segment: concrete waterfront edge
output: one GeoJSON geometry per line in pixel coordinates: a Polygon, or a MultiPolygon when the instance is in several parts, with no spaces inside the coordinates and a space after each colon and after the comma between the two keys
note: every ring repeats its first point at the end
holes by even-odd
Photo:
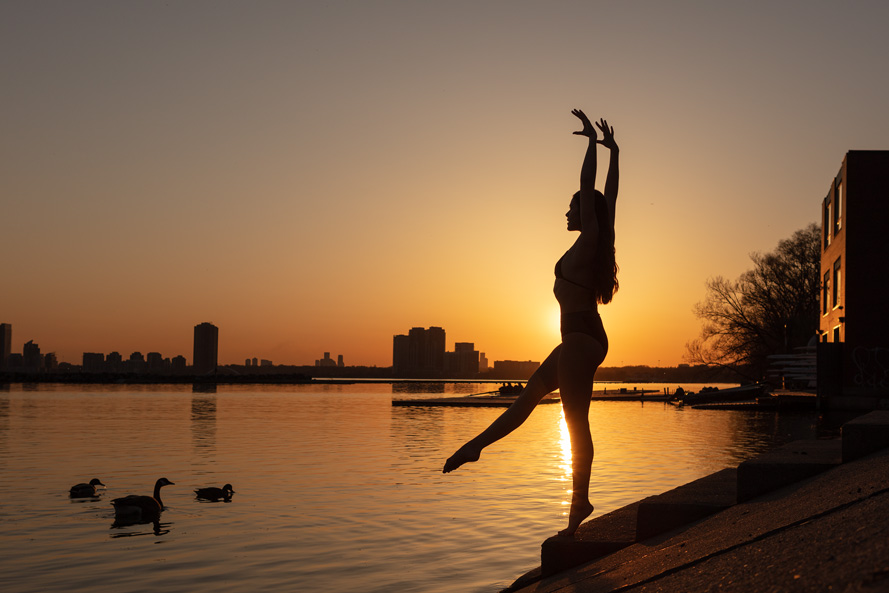
{"type": "Polygon", "coordinates": [[[636,531],[636,541],[638,542],[685,525],[729,507],[736,503],[737,468],[727,468],[661,494],[644,499],[639,506],[636,531]]]}
{"type": "Polygon", "coordinates": [[[872,412],[852,420],[844,424],[841,429],[842,447],[842,461],[847,462],[863,457],[882,449],[889,448],[889,411],[881,411],[872,412]]]}
{"type": "Polygon", "coordinates": [[[757,497],[766,493],[815,475],[842,463],[842,444],[839,438],[831,440],[805,440],[795,441],[738,464],[737,502],[743,502],[757,497]]]}
{"type": "Polygon", "coordinates": [[[843,425],[840,439],[813,441],[795,441],[740,464],[737,469],[729,468],[666,492],[631,504],[581,524],[576,539],[554,536],[541,545],[541,566],[523,575],[502,593],[515,592],[545,578],[605,556],[647,538],[683,527],[732,506],[741,499],[742,479],[748,500],[816,475],[831,468],[889,447],[889,411],[877,411],[866,414],[843,425]],[[626,542],[626,535],[631,526],[636,531],[635,542],[626,542]],[[668,518],[662,517],[664,513],[673,515],[668,518]]]}

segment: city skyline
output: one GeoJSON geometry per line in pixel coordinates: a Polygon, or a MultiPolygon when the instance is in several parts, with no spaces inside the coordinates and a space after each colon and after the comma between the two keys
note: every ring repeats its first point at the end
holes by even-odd
{"type": "MultiPolygon", "coordinates": [[[[32,340],[25,342],[22,353],[13,352],[5,358],[0,356],[0,373],[9,374],[14,382],[24,379],[44,381],[81,382],[84,377],[100,382],[148,382],[219,381],[226,383],[272,382],[276,383],[303,382],[312,379],[341,378],[378,380],[489,381],[526,381],[540,365],[540,361],[507,359],[491,360],[471,342],[454,341],[454,351],[447,351],[446,331],[440,327],[414,327],[407,333],[392,336],[392,365],[346,365],[342,353],[331,359],[329,350],[313,363],[284,363],[253,357],[242,362],[218,362],[219,328],[206,321],[193,326],[193,342],[194,360],[201,359],[201,364],[189,364],[185,356],[164,357],[160,352],[133,351],[126,357],[116,350],[108,353],[84,352],[80,363],[59,360],[53,352],[42,352],[40,345],[32,340]]],[[[733,372],[681,363],[677,365],[602,365],[596,381],[615,382],[648,382],[656,380],[684,383],[713,379],[734,380],[733,372]]],[[[8,348],[12,330],[11,323],[0,323],[0,355],[8,348]]]]}
{"type": "Polygon", "coordinates": [[[823,171],[835,171],[848,150],[887,149],[889,82],[884,75],[889,4],[867,0],[851,7],[825,2],[711,4],[702,2],[417,4],[395,0],[343,4],[210,2],[118,4],[51,1],[0,4],[0,67],[4,75],[0,177],[4,224],[0,248],[8,257],[0,293],[0,319],[15,326],[15,349],[30,339],[69,362],[86,352],[190,352],[194,320],[211,319],[225,331],[218,360],[231,364],[250,358],[309,364],[324,351],[339,352],[353,365],[388,366],[395,327],[439,326],[497,359],[542,360],[559,341],[558,308],[552,294],[553,266],[575,237],[564,229],[569,198],[576,191],[583,149],[571,108],[609,119],[621,148],[621,187],[615,228],[620,290],[601,314],[610,339],[606,365],[677,365],[702,326],[692,311],[711,276],[737,277],[750,267],[749,253],[766,252],[820,216],[820,203],[828,190],[823,171]]]}
{"type": "MultiPolygon", "coordinates": [[[[205,372],[211,367],[242,364],[234,361],[224,362],[218,361],[218,327],[208,322],[203,322],[193,326],[193,333],[191,366],[202,355],[206,360],[197,365],[205,372]]],[[[330,360],[334,366],[344,367],[344,354],[338,354],[336,360],[329,358],[330,351],[323,351],[324,357],[313,362],[293,361],[272,361],[254,356],[245,358],[244,366],[272,366],[276,364],[291,366],[326,366],[330,360]]],[[[17,349],[12,346],[16,342],[10,338],[13,334],[13,323],[0,323],[0,370],[11,353],[20,355],[27,344],[34,343],[34,340],[22,341],[22,348],[17,349]]],[[[75,359],[60,359],[56,362],[87,366],[95,365],[96,357],[108,354],[122,357],[120,349],[100,352],[84,351],[75,359]]],[[[454,351],[446,352],[445,332],[443,328],[437,327],[428,329],[440,330],[440,337],[441,359],[438,365],[433,364],[429,367],[441,370],[446,366],[444,356],[465,350],[467,345],[474,346],[473,342],[454,341],[454,351]]],[[[175,359],[189,360],[178,352],[174,357],[165,357],[170,360],[175,359]]],[[[159,355],[162,351],[151,350],[144,356],[159,355]]],[[[130,356],[142,354],[143,349],[132,350],[130,356]]],[[[390,365],[354,365],[357,366],[393,366],[394,360],[390,358],[390,365]]],[[[53,349],[44,353],[57,356],[53,349]]],[[[486,356],[484,352],[475,351],[476,355],[486,356]]],[[[424,329],[415,327],[411,331],[424,329]]]]}

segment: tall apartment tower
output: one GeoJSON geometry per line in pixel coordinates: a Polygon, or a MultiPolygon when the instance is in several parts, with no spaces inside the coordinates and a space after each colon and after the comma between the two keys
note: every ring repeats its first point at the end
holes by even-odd
{"type": "Polygon", "coordinates": [[[11,324],[4,323],[0,325],[0,369],[6,368],[11,351],[11,333],[12,329],[11,324]]]}
{"type": "Polygon", "coordinates": [[[889,212],[889,151],[848,151],[822,202],[821,304],[819,329],[821,345],[818,352],[818,393],[831,397],[830,407],[869,407],[870,403],[859,398],[889,397],[889,373],[885,362],[889,356],[889,308],[886,304],[886,295],[889,290],[889,238],[885,230],[889,212]],[[840,400],[833,395],[844,395],[840,400]]]}
{"type": "Polygon", "coordinates": [[[393,339],[393,372],[401,376],[433,378],[443,374],[445,367],[445,347],[446,337],[445,330],[440,327],[431,327],[427,329],[420,327],[413,327],[407,335],[396,335],[393,339]]]}
{"type": "Polygon", "coordinates": [[[36,344],[31,340],[23,345],[23,365],[26,369],[33,370],[40,370],[44,365],[44,360],[38,344],[36,344]]]}
{"type": "Polygon", "coordinates": [[[408,335],[395,335],[393,338],[393,372],[394,376],[399,377],[403,376],[410,369],[410,339],[408,335]]]}
{"type": "Polygon", "coordinates": [[[218,328],[210,323],[204,322],[194,327],[193,370],[195,374],[204,374],[216,371],[218,363],[218,328]]]}
{"type": "Polygon", "coordinates": [[[444,329],[440,327],[429,327],[426,331],[426,339],[427,355],[425,368],[429,370],[434,374],[438,374],[443,372],[445,367],[446,333],[444,329]]]}
{"type": "Polygon", "coordinates": [[[446,369],[449,376],[461,378],[473,378],[479,373],[480,361],[480,353],[474,347],[474,343],[456,342],[454,352],[445,352],[446,369]]]}

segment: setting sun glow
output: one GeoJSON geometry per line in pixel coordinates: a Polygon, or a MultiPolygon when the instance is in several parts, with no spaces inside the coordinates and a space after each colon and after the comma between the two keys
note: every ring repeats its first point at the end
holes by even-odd
{"type": "MultiPolygon", "coordinates": [[[[136,351],[191,356],[192,326],[207,321],[219,327],[219,362],[228,365],[255,356],[284,364],[311,364],[326,351],[343,355],[347,365],[392,365],[392,337],[418,325],[445,327],[448,347],[470,341],[491,360],[542,360],[560,339],[552,288],[554,264],[575,238],[564,223],[584,152],[571,108],[609,119],[621,148],[621,176],[615,231],[620,291],[601,312],[611,345],[605,365],[676,365],[701,326],[692,311],[710,276],[735,277],[748,268],[750,252],[766,251],[819,216],[820,200],[847,149],[885,149],[889,120],[880,116],[889,99],[882,42],[884,17],[858,17],[839,5],[808,6],[805,27],[790,7],[769,9],[767,28],[752,47],[750,31],[762,29],[761,9],[742,5],[694,10],[657,2],[574,5],[523,3],[273,3],[255,11],[240,3],[16,3],[0,7],[0,53],[4,74],[0,171],[4,226],[0,246],[7,257],[0,297],[0,322],[13,325],[13,350],[31,339],[60,360],[79,363],[82,352],[136,351]],[[842,70],[843,85],[824,85],[824,73],[842,70]],[[837,108],[854,104],[836,126],[837,108]],[[837,36],[837,22],[857,32],[837,36]]],[[[599,188],[604,183],[608,152],[600,147],[599,188]]]]}

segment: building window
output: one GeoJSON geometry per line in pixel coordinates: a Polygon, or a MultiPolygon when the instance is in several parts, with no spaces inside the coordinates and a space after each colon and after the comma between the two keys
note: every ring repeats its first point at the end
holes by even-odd
{"type": "Polygon", "coordinates": [[[833,211],[834,219],[834,226],[833,233],[835,237],[842,228],[842,195],[843,185],[841,181],[837,181],[836,185],[833,211]]]}
{"type": "Polygon", "coordinates": [[[838,343],[841,341],[840,336],[840,326],[835,326],[833,330],[833,341],[834,343],[838,343]]]}
{"type": "Polygon", "coordinates": [[[830,196],[824,202],[823,222],[824,244],[824,249],[828,248],[831,242],[831,229],[832,213],[830,196]]]}
{"type": "Polygon", "coordinates": [[[840,300],[841,280],[841,258],[838,258],[835,262],[833,268],[833,289],[832,302],[833,308],[837,308],[841,304],[840,300]]]}
{"type": "Polygon", "coordinates": [[[828,311],[828,306],[830,294],[830,271],[824,273],[822,289],[822,314],[826,315],[828,311]]]}

